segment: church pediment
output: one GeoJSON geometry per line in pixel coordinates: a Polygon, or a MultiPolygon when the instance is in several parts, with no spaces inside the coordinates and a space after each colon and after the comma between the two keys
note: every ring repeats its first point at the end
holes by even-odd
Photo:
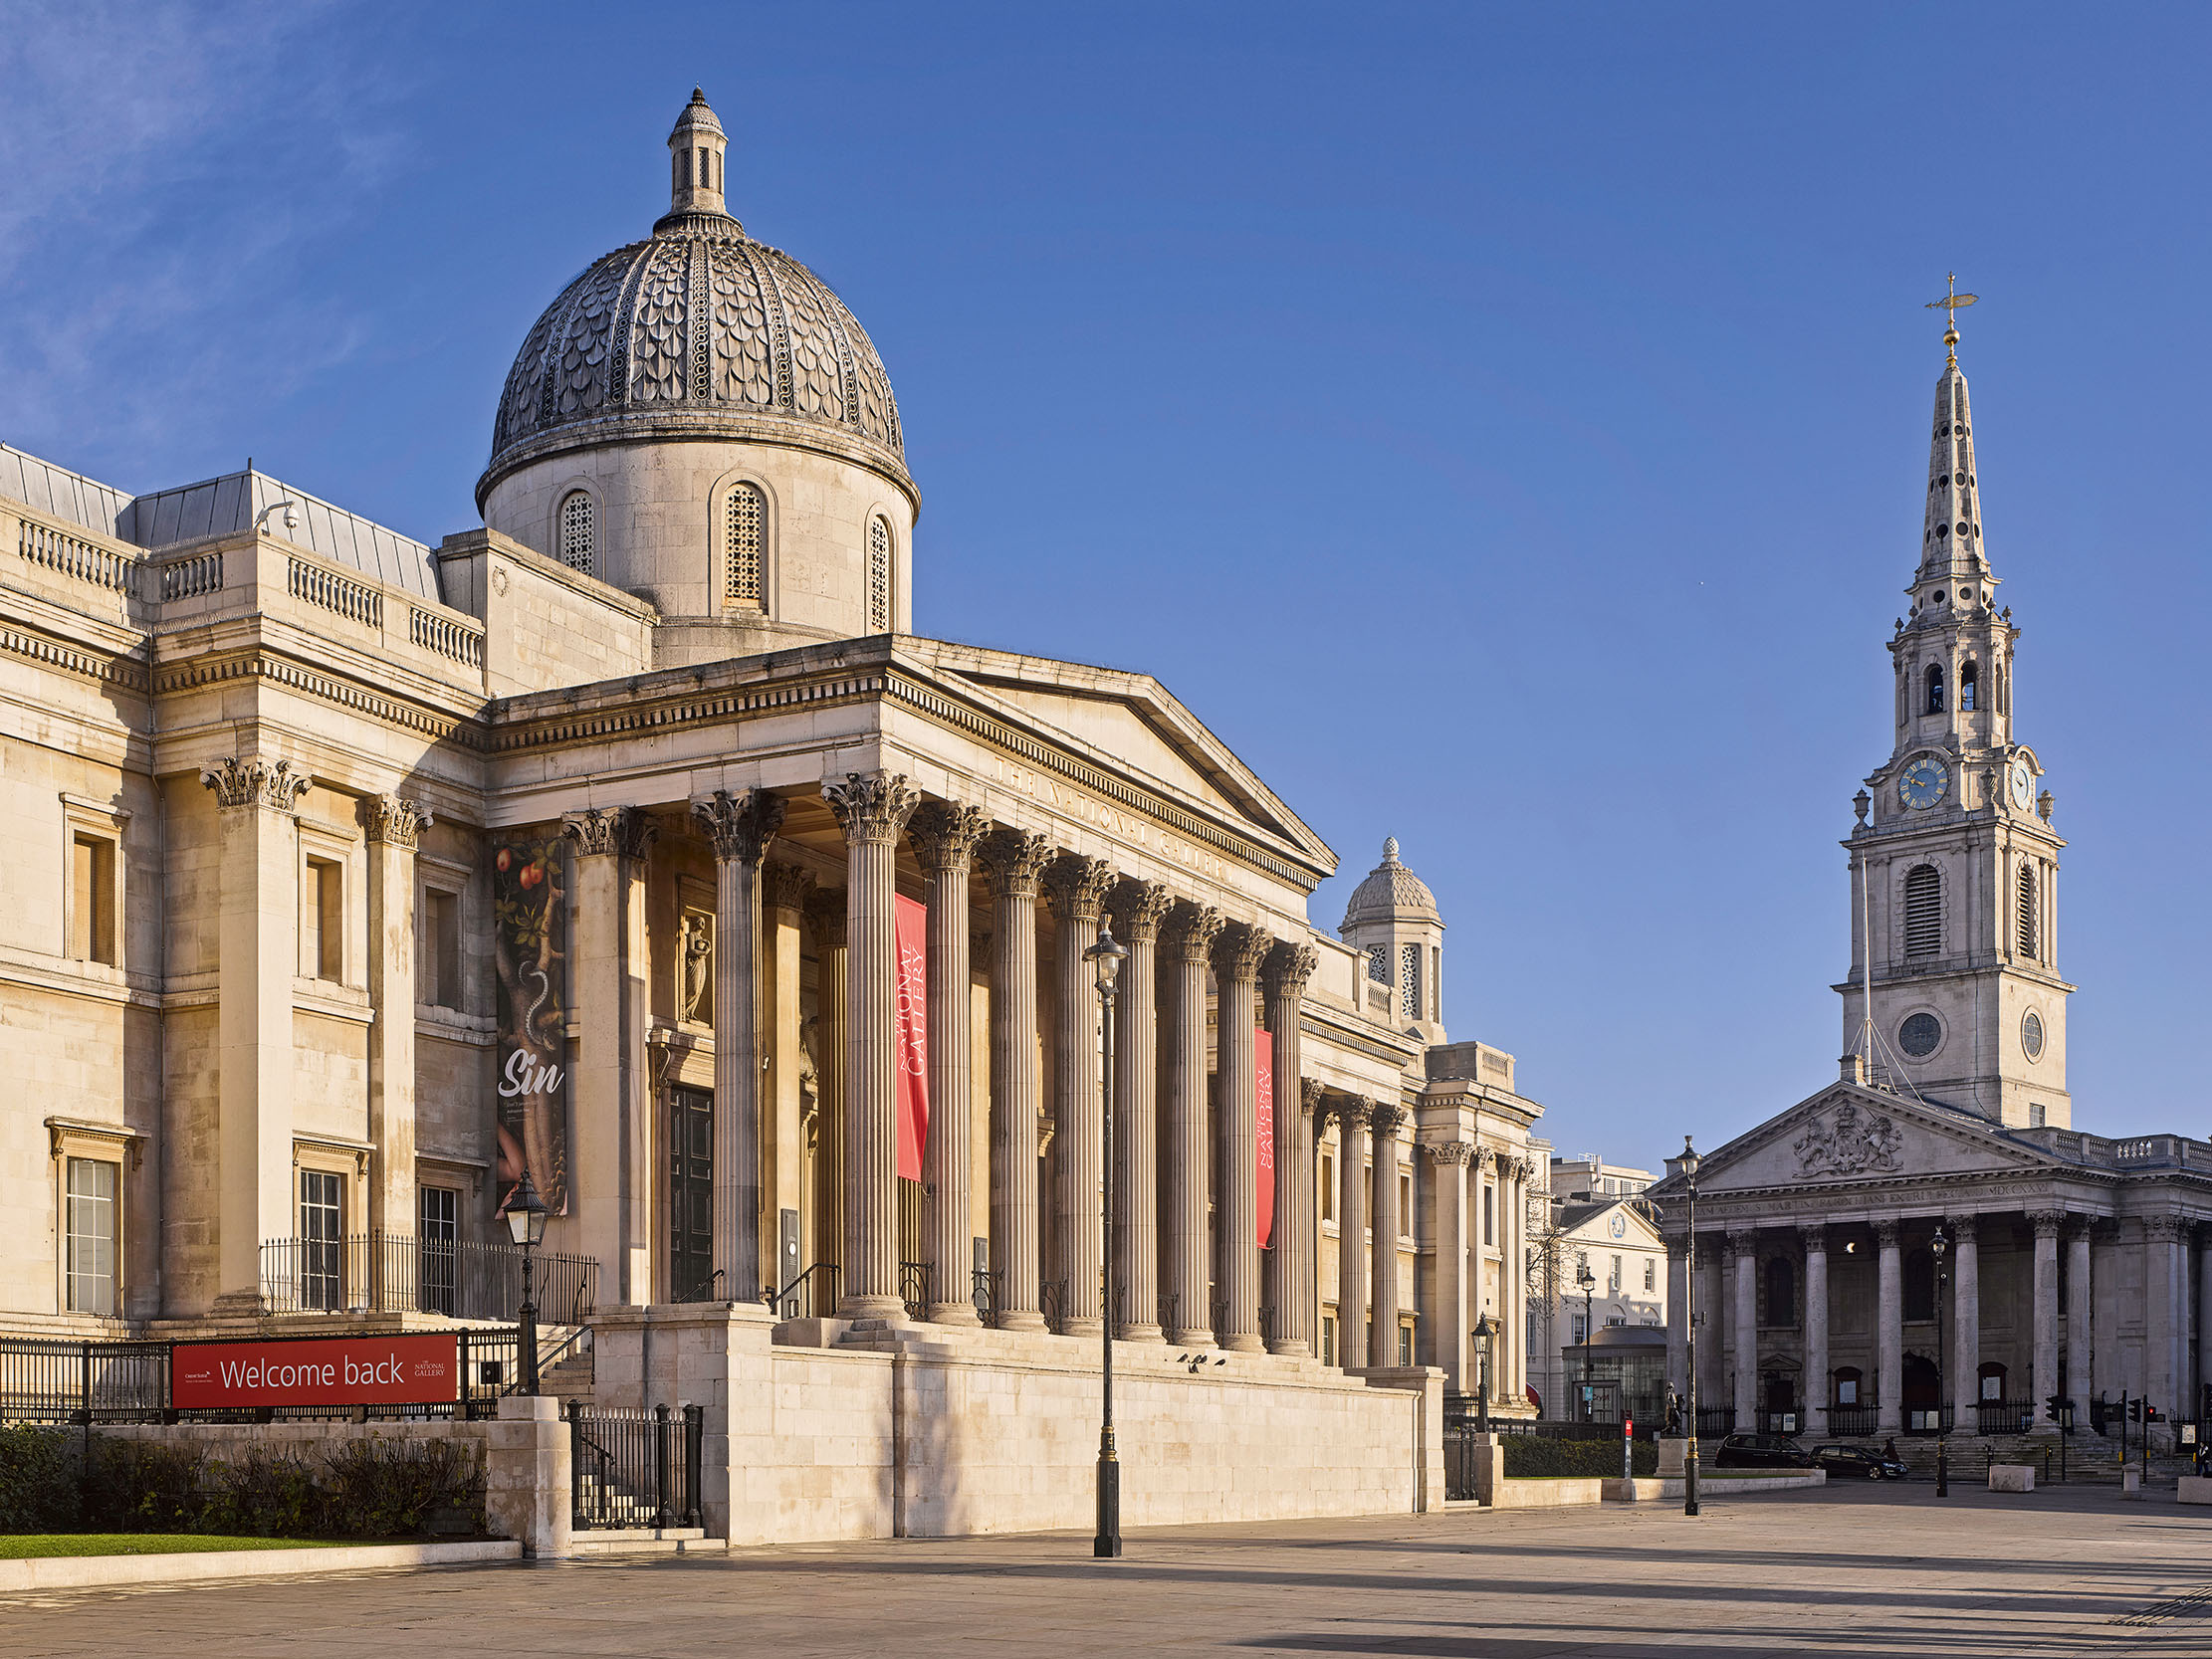
{"type": "Polygon", "coordinates": [[[1987,1126],[1876,1090],[1841,1083],[1821,1092],[1703,1158],[1698,1177],[1699,1197],[1742,1191],[1953,1175],[2024,1172],[2054,1166],[2054,1161],[1987,1126]]]}

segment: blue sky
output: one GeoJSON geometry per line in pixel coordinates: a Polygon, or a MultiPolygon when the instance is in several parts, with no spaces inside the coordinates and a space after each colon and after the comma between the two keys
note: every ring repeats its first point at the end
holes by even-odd
{"type": "Polygon", "coordinates": [[[1393,833],[1445,912],[1447,1023],[1514,1052],[1560,1147],[1643,1161],[1737,1133],[1834,1076],[1847,949],[1849,797],[1888,751],[1886,638],[1917,552],[1944,272],[1985,297],[1963,319],[1990,553],[2022,629],[2015,724],[2048,764],[2068,853],[2060,916],[2078,1125],[2102,1132],[2199,1131],[2208,927],[2204,524],[2206,69],[2212,13],[2197,7],[414,6],[0,6],[0,439],[137,491],[258,465],[425,540],[469,526],[498,387],[525,327],[574,270],[646,230],[665,201],[665,132],[696,81],[730,128],[732,210],[839,288],[892,370],[920,488],[916,626],[929,634],[1155,672],[1298,809],[1345,861],[1312,908],[1326,927],[1393,833]]]}

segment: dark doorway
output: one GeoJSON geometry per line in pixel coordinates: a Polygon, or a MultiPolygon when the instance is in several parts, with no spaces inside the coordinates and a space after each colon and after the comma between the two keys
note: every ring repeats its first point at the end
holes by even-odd
{"type": "Polygon", "coordinates": [[[712,1300],[717,1295],[713,1279],[713,1121],[711,1092],[679,1087],[672,1091],[669,1143],[671,1154],[669,1214],[671,1218],[669,1290],[677,1301],[712,1300]]]}
{"type": "Polygon", "coordinates": [[[1938,1373],[1934,1361],[1923,1354],[1908,1353],[1903,1357],[1902,1372],[1903,1405],[1907,1409],[1933,1409],[1938,1403],[1938,1373]]]}

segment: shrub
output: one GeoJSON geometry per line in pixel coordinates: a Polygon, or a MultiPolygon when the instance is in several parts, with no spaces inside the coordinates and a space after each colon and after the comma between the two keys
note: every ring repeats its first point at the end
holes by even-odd
{"type": "MultiPolygon", "coordinates": [[[[1620,1440],[1568,1440],[1549,1437],[1513,1435],[1503,1438],[1505,1475],[1509,1478],[1574,1477],[1618,1478],[1623,1471],[1620,1440]]],[[[1639,1478],[1657,1475],[1659,1450],[1653,1442],[1640,1440],[1633,1445],[1633,1471],[1639,1478]]]]}
{"type": "Polygon", "coordinates": [[[77,1475],[82,1435],[77,1431],[30,1425],[0,1425],[0,1533],[39,1533],[80,1525],[80,1499],[77,1475]]]}

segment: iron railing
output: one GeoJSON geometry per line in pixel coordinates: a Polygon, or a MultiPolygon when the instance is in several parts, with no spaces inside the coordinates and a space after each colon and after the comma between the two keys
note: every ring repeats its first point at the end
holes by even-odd
{"type": "Polygon", "coordinates": [[[577,1400],[567,1406],[572,1462],[572,1525],[576,1530],[694,1527],[701,1526],[703,1406],[635,1408],[596,1407],[577,1400]]]}
{"type": "Polygon", "coordinates": [[[1977,1401],[1976,1408],[1977,1430],[1982,1435],[2015,1435],[2027,1433],[2034,1427],[2037,1407],[2029,1401],[1977,1401]]]}
{"type": "Polygon", "coordinates": [[[727,1300],[722,1288],[727,1270],[717,1268],[679,1289],[673,1300],[679,1303],[708,1303],[727,1300]]]}
{"type": "Polygon", "coordinates": [[[1066,1281],[1062,1279],[1039,1283],[1039,1310],[1049,1332],[1058,1335],[1065,1335],[1066,1307],[1066,1281]]]}
{"type": "MultiPolygon", "coordinates": [[[[524,1251],[512,1245],[419,1238],[408,1234],[372,1232],[328,1239],[292,1237],[268,1240],[261,1247],[261,1287],[265,1306],[272,1314],[344,1313],[412,1313],[476,1320],[517,1319],[522,1302],[524,1251]]],[[[593,1258],[533,1251],[533,1299],[544,1322],[577,1325],[594,1309],[598,1263],[593,1258]]]]}
{"type": "Polygon", "coordinates": [[[1696,1432],[1699,1438],[1717,1438],[1735,1431],[1733,1408],[1728,1406],[1699,1406],[1696,1416],[1696,1432]]]}
{"type": "Polygon", "coordinates": [[[804,1269],[782,1288],[768,1291],[764,1299],[774,1316],[781,1320],[833,1317],[837,1304],[840,1267],[834,1262],[817,1262],[804,1269]]]}
{"type": "Polygon", "coordinates": [[[908,1318],[916,1320],[926,1319],[933,1280],[933,1263],[903,1261],[899,1264],[900,1292],[908,1318]]]}
{"type": "Polygon", "coordinates": [[[995,1328],[999,1325],[1000,1303],[998,1291],[1000,1275],[997,1270],[974,1269],[972,1273],[972,1294],[979,1319],[987,1327],[995,1328]]]}
{"type": "Polygon", "coordinates": [[[1832,1405],[1827,1411],[1829,1435],[1840,1438],[1871,1436],[1875,1432],[1878,1419],[1878,1407],[1870,1403],[1832,1405]]]}

